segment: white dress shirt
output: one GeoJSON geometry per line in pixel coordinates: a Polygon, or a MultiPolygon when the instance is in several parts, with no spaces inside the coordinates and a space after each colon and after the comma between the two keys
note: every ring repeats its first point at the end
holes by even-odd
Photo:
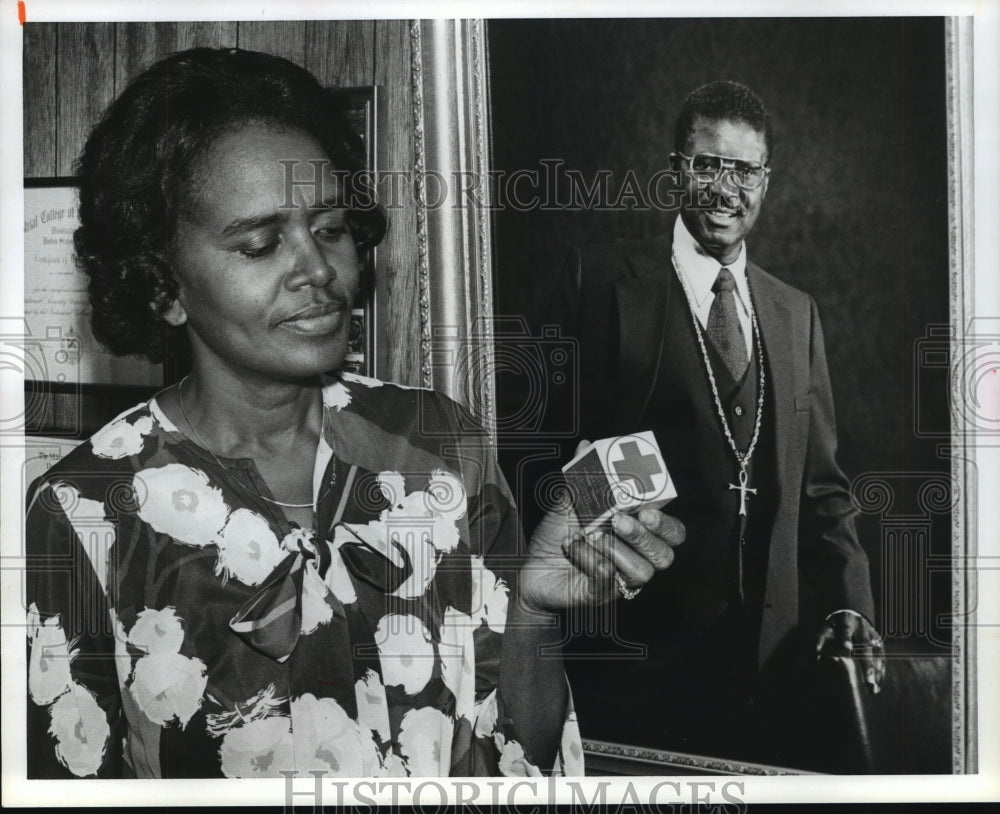
{"type": "MultiPolygon", "coordinates": [[[[712,289],[722,265],[717,259],[706,253],[704,249],[689,232],[680,216],[675,221],[673,236],[673,251],[676,258],[677,271],[689,302],[702,328],[707,329],[709,314],[715,296],[712,289]]],[[[753,357],[753,335],[750,311],[750,300],[746,272],[746,242],[741,245],[739,255],[733,263],[727,265],[735,280],[736,287],[734,292],[738,315],[745,339],[748,360],[753,357]]]]}

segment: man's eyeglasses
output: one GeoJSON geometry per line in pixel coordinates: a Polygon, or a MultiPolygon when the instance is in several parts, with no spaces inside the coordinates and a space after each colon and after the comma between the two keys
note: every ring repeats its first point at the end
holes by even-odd
{"type": "Polygon", "coordinates": [[[677,151],[671,155],[685,159],[694,173],[704,174],[704,181],[708,182],[716,180],[724,171],[736,186],[745,190],[752,190],[757,188],[762,184],[769,173],[771,168],[756,163],[705,153],[699,153],[692,156],[688,156],[677,151]]]}

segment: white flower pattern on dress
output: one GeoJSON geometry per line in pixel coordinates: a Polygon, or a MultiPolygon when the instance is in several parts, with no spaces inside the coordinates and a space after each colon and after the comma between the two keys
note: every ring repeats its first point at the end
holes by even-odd
{"type": "Polygon", "coordinates": [[[491,737],[495,731],[498,714],[498,707],[496,690],[492,690],[482,701],[475,703],[475,721],[474,734],[478,737],[491,737]]]}
{"type": "Polygon", "coordinates": [[[445,553],[453,551],[460,542],[459,531],[457,521],[465,515],[467,510],[467,497],[465,488],[462,482],[452,474],[442,469],[433,470],[426,492],[426,504],[435,520],[435,528],[431,543],[440,551],[445,553]]]}
{"type": "Polygon", "coordinates": [[[381,767],[380,751],[370,732],[362,729],[333,698],[317,699],[313,694],[306,694],[291,702],[291,712],[296,771],[302,772],[320,771],[348,777],[370,777],[379,774],[381,767]]]}
{"type": "Polygon", "coordinates": [[[298,527],[294,527],[280,540],[280,545],[283,550],[288,553],[297,553],[300,551],[310,551],[315,554],[314,533],[311,529],[305,529],[298,527]]]}
{"type": "Polygon", "coordinates": [[[176,616],[174,607],[168,606],[160,610],[147,608],[139,613],[136,621],[128,635],[128,641],[138,649],[148,654],[179,653],[183,641],[184,635],[181,619],[176,616]]]}
{"type": "MultiPolygon", "coordinates": [[[[101,581],[112,627],[96,652],[89,638],[66,642],[69,630],[92,629],[94,608],[83,613],[56,592],[41,593],[28,613],[30,701],[44,704],[56,748],[36,757],[43,776],[119,774],[125,743],[127,770],[145,776],[190,769],[236,777],[276,777],[283,770],[375,777],[448,774],[502,763],[510,774],[533,774],[519,745],[502,737],[495,669],[507,602],[507,586],[478,558],[472,559],[472,614],[439,604],[435,580],[446,554],[449,570],[469,562],[469,543],[503,561],[511,538],[480,541],[467,507],[492,483],[503,485],[494,461],[486,456],[466,467],[456,453],[436,450],[420,433],[429,415],[431,433],[452,433],[447,403],[430,393],[427,416],[419,409],[420,399],[384,385],[389,412],[370,393],[383,383],[349,373],[324,390],[324,436],[316,452],[323,467],[336,449],[336,466],[355,463],[365,473],[375,473],[386,502],[378,509],[355,497],[346,503],[353,522],[314,533],[275,522],[221,470],[206,468],[155,402],[117,417],[82,448],[58,485],[65,516],[47,511],[60,526],[46,526],[44,506],[33,515],[40,554],[57,554],[71,524],[101,581]],[[237,636],[221,636],[217,650],[198,618],[227,621],[289,556],[303,552],[300,658],[272,665],[237,636]],[[309,669],[307,655],[329,645],[324,628],[342,603],[352,632],[377,651],[379,663],[354,662],[365,674],[350,686],[332,690],[309,669]],[[359,538],[410,574],[385,604],[365,589],[340,555],[341,546],[359,538]],[[123,472],[131,472],[138,509],[103,503],[123,472]],[[121,529],[120,550],[92,546],[95,532],[110,544],[121,529]],[[177,550],[177,546],[218,549],[210,558],[177,550]],[[321,576],[316,548],[326,545],[331,557],[321,576]],[[160,760],[182,742],[198,748],[160,760]],[[440,628],[427,629],[439,606],[444,610],[440,628]],[[191,766],[205,756],[207,745],[211,766],[191,766]]],[[[332,516],[339,492],[320,490],[318,516],[332,516]]],[[[459,594],[455,602],[465,611],[469,596],[459,594]]],[[[502,520],[511,508],[497,501],[502,520]]],[[[456,596],[449,576],[446,595],[456,596]]]]}
{"type": "Polygon", "coordinates": [[[338,526],[335,531],[334,539],[328,543],[331,556],[331,560],[324,578],[326,585],[336,598],[344,605],[354,604],[357,600],[357,595],[348,569],[339,552],[339,546],[345,542],[356,542],[344,526],[338,526]]]}
{"type": "Polygon", "coordinates": [[[564,723],[560,748],[553,769],[553,773],[584,775],[584,759],[581,736],[575,711],[570,711],[564,723]]]}
{"type": "Polygon", "coordinates": [[[399,472],[391,471],[383,471],[377,477],[377,482],[381,492],[391,507],[395,508],[401,506],[405,499],[406,493],[405,478],[399,472]]]}
{"type": "Polygon", "coordinates": [[[228,731],[223,738],[219,750],[222,771],[227,777],[240,778],[263,777],[278,777],[280,771],[292,771],[296,770],[295,755],[289,718],[285,716],[274,716],[251,721],[228,731]]]}
{"type": "Polygon", "coordinates": [[[401,720],[399,735],[399,749],[405,760],[410,775],[420,777],[447,774],[453,734],[454,721],[448,716],[435,707],[422,707],[407,711],[401,720]]]}
{"type": "Polygon", "coordinates": [[[86,777],[97,773],[102,763],[110,734],[110,728],[106,714],[88,689],[73,681],[69,691],[60,696],[49,709],[51,720],[49,730],[56,742],[56,754],[59,760],[70,772],[79,777],[86,777]]]}
{"type": "MultiPolygon", "coordinates": [[[[381,512],[379,519],[371,521],[366,525],[349,525],[356,534],[397,565],[401,565],[401,556],[394,546],[399,545],[406,553],[412,571],[393,593],[402,598],[415,598],[421,596],[433,580],[441,554],[452,551],[461,540],[457,521],[465,514],[467,499],[464,487],[458,479],[443,470],[437,469],[430,477],[427,491],[418,490],[406,495],[404,479],[397,471],[385,471],[378,475],[379,488],[386,499],[395,502],[381,512]]],[[[338,535],[334,540],[335,544],[342,540],[338,535]]]]}
{"type": "Polygon", "coordinates": [[[327,585],[318,572],[315,559],[309,559],[304,564],[301,607],[302,619],[300,628],[302,633],[307,635],[312,633],[322,624],[327,624],[331,621],[333,614],[333,609],[326,599],[329,590],[327,585]]]}
{"type": "Polygon", "coordinates": [[[104,427],[92,436],[90,440],[94,453],[99,457],[109,459],[119,459],[132,455],[137,455],[143,450],[144,436],[149,434],[153,428],[153,419],[149,416],[144,416],[131,423],[123,418],[114,421],[104,427]]]}
{"type": "Polygon", "coordinates": [[[358,384],[370,388],[382,387],[385,383],[380,380],[348,371],[340,371],[339,375],[344,381],[358,384]]]}
{"type": "Polygon", "coordinates": [[[401,685],[407,694],[414,695],[422,690],[431,678],[435,661],[435,653],[430,634],[423,622],[413,615],[405,614],[388,614],[379,621],[375,635],[375,643],[378,649],[383,679],[386,686],[401,685]]]}
{"type": "MultiPolygon", "coordinates": [[[[221,712],[205,714],[206,730],[214,737],[221,737],[232,730],[249,722],[265,718],[281,715],[287,701],[286,697],[277,695],[277,686],[273,682],[244,701],[236,703],[233,707],[221,712]]],[[[213,704],[220,705],[217,700],[208,695],[213,704]]]]}
{"type": "Polygon", "coordinates": [[[513,739],[507,740],[502,733],[497,732],[495,736],[495,740],[500,751],[499,768],[503,776],[534,777],[542,776],[541,771],[526,758],[523,747],[519,742],[513,739]]]}
{"type": "Polygon", "coordinates": [[[349,390],[342,381],[338,381],[324,388],[323,395],[324,404],[329,407],[339,411],[349,406],[351,402],[351,394],[349,390]]]}
{"type": "Polygon", "coordinates": [[[438,646],[442,680],[457,699],[455,713],[456,717],[464,716],[471,721],[473,713],[473,703],[475,696],[474,646],[473,632],[476,625],[469,615],[450,606],[446,609],[440,630],[440,642],[438,646]]]}
{"type": "Polygon", "coordinates": [[[408,777],[408,772],[404,760],[394,752],[390,751],[383,759],[383,767],[380,776],[385,777],[408,777]]]}
{"type": "Polygon", "coordinates": [[[375,731],[383,742],[388,742],[390,737],[390,727],[387,703],[385,695],[385,688],[376,672],[369,668],[363,677],[355,682],[355,695],[358,712],[357,721],[363,727],[375,731]]]}
{"type": "Polygon", "coordinates": [[[202,547],[214,543],[229,514],[229,508],[225,502],[220,489],[211,485],[206,473],[176,462],[159,467],[140,470],[134,477],[136,493],[144,496],[136,514],[157,532],[168,535],[176,541],[191,546],[202,547]]]}
{"type": "Polygon", "coordinates": [[[71,658],[77,654],[70,651],[65,632],[61,626],[59,616],[54,616],[42,622],[36,606],[33,602],[28,612],[28,637],[31,644],[28,674],[28,690],[33,701],[40,706],[48,705],[69,690],[73,681],[71,671],[71,658]]]}
{"type": "MultiPolygon", "coordinates": [[[[342,370],[338,374],[341,379],[347,382],[355,383],[371,389],[385,386],[385,382],[375,378],[368,377],[348,371],[342,370]]],[[[392,387],[402,390],[426,390],[426,388],[409,386],[393,382],[392,387]]]]}
{"type": "Polygon", "coordinates": [[[119,685],[124,686],[131,677],[132,669],[132,657],[127,646],[129,639],[123,625],[113,607],[108,608],[114,636],[115,664],[119,685]]]}
{"type": "Polygon", "coordinates": [[[508,606],[508,588],[504,580],[497,577],[485,564],[483,558],[472,555],[471,560],[472,594],[471,606],[473,618],[486,623],[491,630],[498,633],[504,633],[508,606]]]}
{"type": "Polygon", "coordinates": [[[263,517],[250,509],[241,508],[231,513],[216,541],[220,552],[215,572],[225,578],[232,577],[251,587],[261,584],[287,555],[276,535],[263,517]]]}
{"type": "Polygon", "coordinates": [[[176,653],[158,653],[142,657],[135,663],[130,691],[139,709],[153,722],[162,726],[176,718],[183,729],[200,707],[207,683],[207,667],[199,658],[189,658],[176,653]]]}
{"type": "Polygon", "coordinates": [[[108,553],[115,541],[117,532],[115,525],[105,519],[105,508],[102,502],[82,497],[79,491],[71,484],[60,482],[52,485],[53,491],[71,525],[79,538],[81,545],[103,589],[107,591],[108,563],[108,553]]]}

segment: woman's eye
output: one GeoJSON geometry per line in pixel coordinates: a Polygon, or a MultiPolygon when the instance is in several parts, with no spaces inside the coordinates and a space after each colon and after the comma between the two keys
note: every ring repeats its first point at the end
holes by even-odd
{"type": "Polygon", "coordinates": [[[262,245],[242,248],[238,250],[241,255],[250,259],[255,259],[267,256],[274,252],[278,245],[277,241],[273,241],[262,245]]]}
{"type": "Polygon", "coordinates": [[[349,231],[347,225],[342,225],[340,226],[330,226],[317,229],[317,235],[328,240],[338,240],[345,236],[349,231]]]}

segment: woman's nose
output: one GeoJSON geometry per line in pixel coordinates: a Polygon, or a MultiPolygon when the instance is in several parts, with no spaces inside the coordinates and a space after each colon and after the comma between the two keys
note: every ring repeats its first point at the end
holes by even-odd
{"type": "Polygon", "coordinates": [[[295,256],[295,265],[288,278],[288,284],[290,288],[296,288],[302,285],[310,285],[314,287],[323,287],[336,277],[336,272],[317,241],[310,232],[298,238],[295,256]]]}

